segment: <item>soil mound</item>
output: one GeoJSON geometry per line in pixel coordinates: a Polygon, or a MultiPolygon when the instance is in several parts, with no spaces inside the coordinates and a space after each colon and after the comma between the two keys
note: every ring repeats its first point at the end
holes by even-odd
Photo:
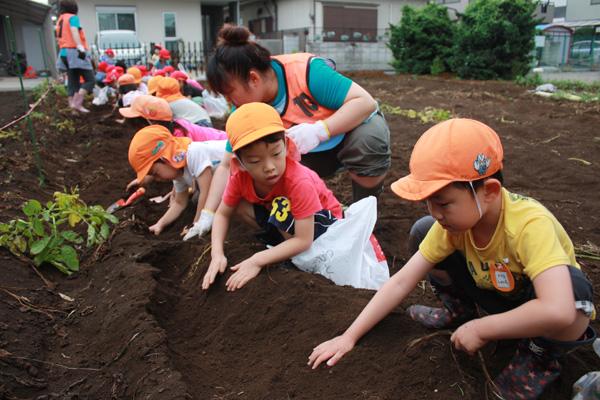
{"type": "MultiPolygon", "coordinates": [[[[191,206],[180,220],[157,238],[147,231],[166,206],[148,203],[148,197],[168,191],[170,185],[153,185],[143,201],[118,213],[120,220],[108,242],[84,255],[80,273],[68,279],[46,266],[40,271],[57,286],[47,289],[28,264],[0,248],[0,398],[13,399],[407,399],[487,398],[485,368],[493,378],[506,364],[514,350],[515,342],[491,343],[483,349],[483,361],[452,350],[446,333],[436,334],[409,320],[403,309],[414,302],[436,304],[429,288],[424,284],[358,344],[336,367],[311,370],[305,364],[313,346],[344,331],[372,296],[372,291],[336,286],[324,278],[281,265],[268,268],[241,290],[229,294],[224,287],[228,272],[206,293],[199,286],[210,259],[209,239],[181,242],[179,232],[194,215],[191,206]]],[[[428,106],[447,109],[455,115],[483,120],[498,131],[506,148],[505,175],[508,189],[539,199],[559,218],[577,246],[600,243],[600,207],[596,199],[600,188],[600,138],[595,130],[600,124],[599,106],[537,99],[510,83],[461,81],[397,76],[366,75],[357,79],[375,98],[391,106],[421,110],[428,106]]],[[[116,123],[117,115],[108,107],[95,108],[87,117],[70,114],[63,99],[53,97],[38,110],[47,118],[34,120],[47,180],[40,188],[29,140],[1,140],[0,145],[1,222],[16,217],[26,199],[49,200],[55,190],[78,185],[85,202],[106,206],[122,196],[125,185],[134,176],[127,162],[127,144],[142,122],[116,123]],[[76,131],[70,133],[55,123],[70,120],[76,131]]],[[[387,190],[381,197],[376,231],[393,273],[409,258],[406,241],[411,224],[427,212],[421,204],[402,202],[387,190]]],[[[432,124],[390,113],[386,116],[392,132],[393,166],[385,185],[407,173],[409,153],[418,136],[432,124]]],[[[569,399],[573,382],[587,371],[600,369],[600,361],[589,347],[568,354],[562,376],[541,398],[546,399],[569,399]]],[[[232,266],[261,248],[251,231],[235,223],[230,232],[225,250],[232,266]]],[[[348,203],[351,195],[348,177],[340,175],[326,181],[341,201],[348,203]]],[[[600,289],[600,262],[581,258],[584,269],[600,289]]],[[[14,103],[14,98],[0,95],[0,105],[14,103]]]]}

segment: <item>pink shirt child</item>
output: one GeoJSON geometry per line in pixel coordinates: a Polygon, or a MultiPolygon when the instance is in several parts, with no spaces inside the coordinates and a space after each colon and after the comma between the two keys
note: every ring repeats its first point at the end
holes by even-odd
{"type": "Polygon", "coordinates": [[[340,204],[333,194],[315,172],[291,158],[287,157],[286,169],[282,177],[276,184],[268,195],[262,198],[256,194],[252,178],[248,172],[239,170],[230,175],[222,200],[227,206],[236,207],[242,198],[252,204],[259,204],[270,210],[272,200],[279,196],[284,196],[290,201],[291,213],[295,219],[304,219],[323,209],[329,210],[338,219],[342,219],[342,209],[340,204]]]}
{"type": "Polygon", "coordinates": [[[184,119],[176,119],[175,121],[176,125],[174,129],[173,135],[177,137],[189,137],[193,142],[213,140],[223,140],[227,139],[226,132],[212,128],[199,126],[184,119]]]}

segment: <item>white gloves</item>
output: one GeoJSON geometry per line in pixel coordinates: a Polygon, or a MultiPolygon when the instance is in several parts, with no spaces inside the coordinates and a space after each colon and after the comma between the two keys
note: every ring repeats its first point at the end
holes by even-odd
{"type": "Polygon", "coordinates": [[[318,146],[322,142],[330,138],[330,134],[327,126],[324,121],[321,120],[314,123],[303,123],[294,126],[286,130],[286,135],[295,142],[296,146],[301,154],[306,154],[318,146]]]}
{"type": "Polygon", "coordinates": [[[79,52],[85,53],[86,51],[84,46],[82,45],[77,45],[76,48],[79,52]]]}
{"type": "Polygon", "coordinates": [[[203,209],[199,218],[188,231],[183,238],[184,241],[188,240],[192,238],[197,235],[201,236],[210,231],[211,229],[214,218],[214,213],[208,210],[203,209]]]}

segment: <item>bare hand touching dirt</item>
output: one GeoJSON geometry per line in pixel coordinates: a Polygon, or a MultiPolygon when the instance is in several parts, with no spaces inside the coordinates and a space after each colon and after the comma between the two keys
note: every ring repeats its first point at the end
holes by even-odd
{"type": "Polygon", "coordinates": [[[223,255],[218,255],[216,256],[212,256],[211,262],[205,275],[202,284],[202,289],[206,290],[213,284],[216,277],[218,273],[223,273],[227,265],[227,258],[223,255]]]}
{"type": "Polygon", "coordinates": [[[261,272],[262,266],[255,262],[251,257],[231,268],[235,273],[230,277],[226,283],[227,291],[233,291],[242,288],[246,283],[255,277],[261,272]]]}
{"type": "Polygon", "coordinates": [[[162,232],[163,228],[162,225],[161,225],[157,223],[149,227],[149,231],[158,236],[162,232]]]}
{"type": "Polygon", "coordinates": [[[308,359],[308,364],[312,369],[316,369],[322,362],[327,361],[326,365],[330,367],[334,366],[344,355],[353,349],[355,342],[350,338],[344,335],[341,335],[322,343],[314,348],[308,359]]]}

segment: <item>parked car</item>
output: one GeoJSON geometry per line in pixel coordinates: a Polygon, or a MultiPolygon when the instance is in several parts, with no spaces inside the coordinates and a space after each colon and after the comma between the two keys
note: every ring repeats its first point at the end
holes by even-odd
{"type": "Polygon", "coordinates": [[[115,58],[117,61],[122,60],[129,66],[140,64],[146,64],[147,60],[145,45],[141,43],[138,39],[135,31],[129,30],[107,30],[101,31],[96,34],[92,50],[97,58],[104,53],[106,49],[111,48],[115,53],[115,58]]]}
{"type": "Polygon", "coordinates": [[[594,41],[593,49],[591,48],[592,40],[581,40],[573,43],[571,47],[570,58],[573,63],[590,63],[592,60],[592,50],[593,52],[593,63],[596,64],[600,63],[600,41],[594,41]]]}

